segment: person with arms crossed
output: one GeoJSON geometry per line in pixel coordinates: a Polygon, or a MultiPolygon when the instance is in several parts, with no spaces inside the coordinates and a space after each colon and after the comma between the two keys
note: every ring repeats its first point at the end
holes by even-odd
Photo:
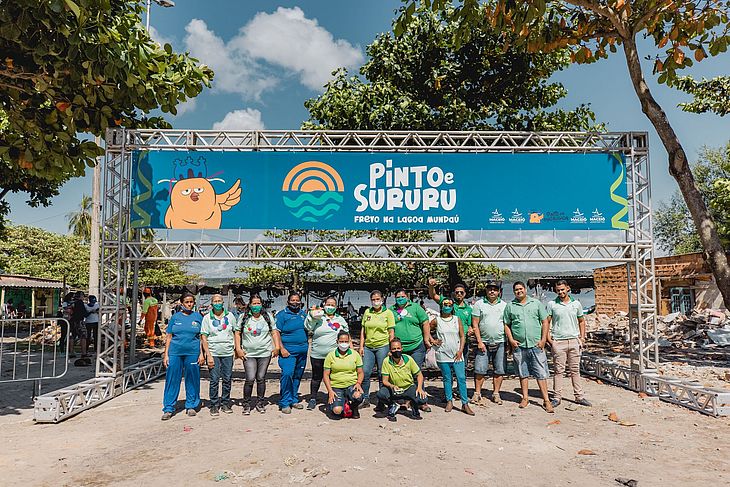
{"type": "Polygon", "coordinates": [[[500,299],[501,285],[496,281],[487,281],[487,297],[480,299],[472,306],[472,326],[477,344],[477,351],[474,363],[475,381],[475,392],[473,398],[475,402],[481,400],[483,386],[491,362],[493,369],[493,389],[491,400],[497,404],[502,404],[500,391],[507,365],[505,345],[505,336],[503,316],[507,303],[500,299]]]}

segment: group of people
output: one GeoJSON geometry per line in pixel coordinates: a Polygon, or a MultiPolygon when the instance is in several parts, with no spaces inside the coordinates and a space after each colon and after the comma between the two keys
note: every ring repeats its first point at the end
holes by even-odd
{"type": "Polygon", "coordinates": [[[524,282],[514,283],[515,300],[506,302],[501,299],[501,283],[488,281],[486,297],[469,304],[466,300],[466,285],[455,285],[452,296],[443,296],[436,292],[436,279],[429,279],[429,296],[439,304],[439,314],[433,318],[402,289],[395,292],[395,303],[388,308],[382,291],[373,291],[370,295],[371,305],[363,314],[359,340],[355,346],[346,320],[337,313],[337,301],[332,297],[325,299],[321,306],[303,310],[301,295],[295,292],[288,296],[287,306],[273,317],[265,308],[261,297],[255,294],[240,315],[225,309],[223,295],[213,295],[210,311],[203,314],[195,311],[195,297],[187,292],[180,297],[181,310],[172,315],[167,328],[163,361],[167,369],[163,403],[163,421],[173,417],[183,375],[185,381],[186,415],[195,416],[200,405],[200,366],[207,365],[210,375],[209,406],[211,415],[232,413],[231,388],[234,359],[243,359],[245,373],[243,414],[265,413],[266,373],[272,359],[277,358],[281,370],[278,407],[282,414],[291,414],[292,409],[316,409],[319,390],[323,383],[327,393],[326,409],[331,416],[359,418],[361,409],[370,406],[371,373],[376,369],[379,388],[376,395],[375,412],[394,421],[402,403],[409,407],[412,419],[421,419],[421,411],[430,411],[424,386],[423,365],[429,353],[435,359],[442,376],[447,412],[453,411],[456,395],[452,385],[455,377],[462,412],[473,417],[466,381],[466,364],[469,357],[469,339],[472,335],[477,346],[474,362],[475,391],[472,400],[481,400],[490,364],[493,370],[492,402],[502,405],[500,390],[507,371],[507,357],[511,352],[522,393],[520,408],[528,407],[528,377],[536,378],[546,412],[552,413],[562,400],[562,377],[567,368],[572,380],[576,403],[591,406],[582,391],[579,373],[580,356],[585,338],[585,321],[580,303],[571,296],[567,282],[559,280],[556,286],[557,298],[545,306],[538,300],[527,296],[524,282]],[[299,389],[309,356],[312,377],[308,402],[301,399],[299,389]],[[550,375],[545,349],[549,345],[552,351],[554,366],[553,398],[549,398],[547,382],[550,375]]]}
{"type": "Polygon", "coordinates": [[[79,342],[80,346],[81,357],[74,363],[78,365],[91,365],[92,361],[89,354],[89,345],[93,346],[96,351],[98,347],[97,343],[98,337],[99,315],[100,306],[96,296],[90,294],[86,300],[83,291],[65,294],[59,313],[66,321],[60,321],[61,329],[61,337],[59,344],[64,351],[68,348],[69,358],[75,358],[75,343],[79,342]],[[65,341],[68,335],[69,341],[65,341]]]}

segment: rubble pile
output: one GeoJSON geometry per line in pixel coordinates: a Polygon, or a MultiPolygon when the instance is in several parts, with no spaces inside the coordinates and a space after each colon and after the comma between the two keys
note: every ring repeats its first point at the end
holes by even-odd
{"type": "Polygon", "coordinates": [[[29,340],[31,344],[35,344],[39,345],[43,344],[48,345],[53,345],[60,340],[61,334],[61,327],[56,324],[46,326],[43,330],[30,335],[29,340]]]}

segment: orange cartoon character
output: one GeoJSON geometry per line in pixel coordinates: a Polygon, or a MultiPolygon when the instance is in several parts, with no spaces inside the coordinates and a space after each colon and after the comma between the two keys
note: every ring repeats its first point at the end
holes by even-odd
{"type": "Polygon", "coordinates": [[[532,212],[534,213],[530,213],[530,223],[533,224],[539,224],[544,217],[544,214],[540,213],[532,212]]]}
{"type": "Polygon", "coordinates": [[[185,160],[175,159],[173,180],[159,180],[171,182],[170,195],[170,203],[165,215],[165,227],[173,229],[219,229],[221,224],[222,212],[228,210],[239,203],[241,195],[240,179],[236,181],[230,189],[217,195],[210,181],[224,181],[219,178],[207,178],[207,170],[206,159],[202,156],[195,160],[189,156],[185,160]]]}

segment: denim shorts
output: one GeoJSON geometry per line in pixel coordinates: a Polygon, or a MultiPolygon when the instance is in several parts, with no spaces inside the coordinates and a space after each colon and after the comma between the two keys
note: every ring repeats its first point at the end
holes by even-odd
{"type": "Polygon", "coordinates": [[[546,354],[544,350],[537,347],[527,348],[517,347],[513,352],[514,362],[517,374],[521,378],[526,378],[531,376],[537,379],[541,380],[549,378],[549,372],[546,354]]]}
{"type": "Polygon", "coordinates": [[[505,345],[504,342],[487,346],[487,351],[482,352],[477,349],[474,364],[474,374],[487,375],[488,373],[490,362],[492,365],[494,375],[506,375],[506,368],[507,364],[505,350],[505,345]]]}

